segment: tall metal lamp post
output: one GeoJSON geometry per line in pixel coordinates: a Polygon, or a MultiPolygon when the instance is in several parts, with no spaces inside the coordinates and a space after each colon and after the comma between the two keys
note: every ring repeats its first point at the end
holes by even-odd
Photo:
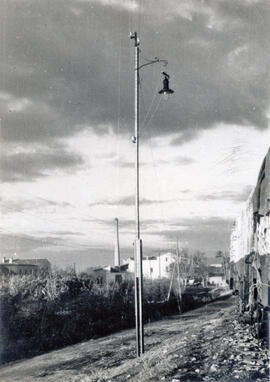
{"type": "MultiPolygon", "coordinates": [[[[136,234],[134,244],[135,272],[135,310],[136,332],[136,339],[137,357],[144,353],[144,336],[143,313],[143,280],[142,257],[142,240],[140,236],[139,190],[139,123],[139,89],[140,79],[139,72],[142,67],[159,62],[167,64],[167,61],[156,58],[140,66],[140,57],[139,40],[136,32],[130,34],[130,38],[134,39],[135,55],[135,116],[134,135],[131,140],[136,144],[135,165],[135,205],[136,227],[136,234]]],[[[169,88],[169,75],[163,71],[162,73],[164,77],[163,82],[163,89],[159,90],[159,94],[163,94],[166,98],[171,94],[175,92],[169,88]]]]}

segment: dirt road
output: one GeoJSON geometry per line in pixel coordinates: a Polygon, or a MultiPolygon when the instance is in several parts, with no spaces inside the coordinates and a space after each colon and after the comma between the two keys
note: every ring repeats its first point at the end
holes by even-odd
{"type": "Polygon", "coordinates": [[[235,307],[236,297],[230,297],[229,299],[217,301],[201,308],[191,311],[179,316],[146,325],[145,332],[146,354],[138,360],[135,356],[135,330],[125,331],[103,338],[82,343],[26,360],[8,364],[0,368],[0,378],[2,382],[63,382],[92,382],[127,381],[140,382],[160,381],[181,382],[210,381],[231,382],[235,381],[248,382],[268,382],[269,364],[267,350],[261,347],[260,343],[249,335],[248,328],[239,324],[236,319],[235,307]]]}

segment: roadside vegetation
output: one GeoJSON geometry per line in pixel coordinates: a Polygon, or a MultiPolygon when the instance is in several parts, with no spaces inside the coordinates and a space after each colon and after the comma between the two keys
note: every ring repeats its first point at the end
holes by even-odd
{"type": "MultiPolygon", "coordinates": [[[[49,274],[2,276],[0,280],[0,364],[22,358],[29,357],[58,348],[107,335],[125,329],[135,327],[134,300],[134,281],[128,281],[120,283],[101,284],[93,278],[90,270],[78,275],[74,275],[74,270],[58,270],[49,274]]],[[[144,319],[146,323],[161,319],[166,316],[186,311],[201,305],[209,300],[207,288],[191,287],[183,292],[183,287],[175,274],[172,279],[144,280],[144,319]]],[[[179,265],[179,274],[184,275],[203,275],[205,271],[203,254],[198,252],[189,257],[188,253],[181,254],[188,259],[179,265]]]]}
{"type": "MultiPolygon", "coordinates": [[[[0,290],[0,306],[1,310],[0,325],[0,359],[1,363],[31,356],[79,342],[106,335],[124,329],[134,327],[134,286],[133,282],[116,283],[108,285],[101,285],[96,282],[87,274],[76,276],[73,272],[55,272],[48,276],[12,276],[1,279],[0,290]]],[[[167,297],[169,286],[169,280],[163,280],[152,282],[145,282],[144,291],[144,305],[145,321],[149,322],[179,311],[179,304],[173,290],[168,302],[167,297]]]]}

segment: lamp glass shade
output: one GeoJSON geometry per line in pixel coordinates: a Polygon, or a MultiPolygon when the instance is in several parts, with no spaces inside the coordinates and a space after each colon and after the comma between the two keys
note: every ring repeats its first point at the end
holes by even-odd
{"type": "Polygon", "coordinates": [[[163,80],[163,90],[162,88],[159,92],[159,94],[163,94],[165,99],[168,99],[169,95],[173,94],[174,92],[173,90],[169,88],[169,80],[166,76],[163,80]]]}

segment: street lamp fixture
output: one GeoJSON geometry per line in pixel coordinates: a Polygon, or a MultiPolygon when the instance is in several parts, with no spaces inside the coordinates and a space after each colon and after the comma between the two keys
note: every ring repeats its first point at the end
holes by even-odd
{"type": "Polygon", "coordinates": [[[164,98],[167,100],[169,96],[170,95],[174,93],[174,92],[169,86],[169,80],[170,76],[167,73],[163,72],[162,73],[164,77],[163,82],[163,89],[160,90],[159,93],[160,94],[164,95],[164,98]]]}
{"type": "MultiPolygon", "coordinates": [[[[136,32],[130,34],[130,39],[134,39],[135,55],[135,92],[134,97],[135,101],[134,124],[134,135],[132,138],[132,142],[136,145],[135,154],[135,206],[136,228],[136,234],[134,242],[135,277],[135,311],[136,333],[136,339],[137,357],[141,356],[144,352],[144,334],[143,311],[143,291],[142,246],[142,241],[140,235],[140,213],[139,204],[140,200],[139,195],[140,188],[139,187],[139,161],[140,157],[139,152],[139,140],[140,136],[139,131],[139,89],[140,79],[139,72],[143,67],[160,62],[167,66],[167,61],[155,57],[154,60],[146,60],[149,62],[140,65],[140,47],[139,49],[140,42],[136,32]]],[[[158,92],[166,97],[175,92],[169,88],[169,75],[163,71],[162,73],[164,77],[163,82],[163,89],[158,92]]]]}

